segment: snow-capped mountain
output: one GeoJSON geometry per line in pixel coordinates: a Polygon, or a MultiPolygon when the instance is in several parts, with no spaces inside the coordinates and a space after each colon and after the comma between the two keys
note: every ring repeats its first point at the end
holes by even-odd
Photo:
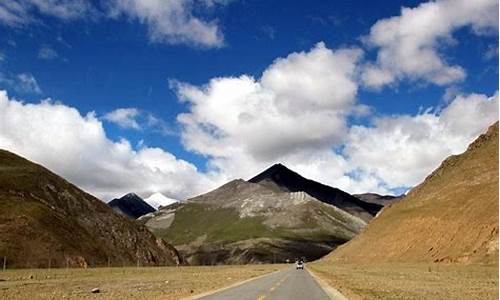
{"type": "Polygon", "coordinates": [[[173,199],[165,196],[161,193],[158,192],[153,194],[147,198],[144,199],[144,201],[156,209],[158,209],[163,206],[166,206],[175,203],[179,202],[179,200],[173,199]]]}

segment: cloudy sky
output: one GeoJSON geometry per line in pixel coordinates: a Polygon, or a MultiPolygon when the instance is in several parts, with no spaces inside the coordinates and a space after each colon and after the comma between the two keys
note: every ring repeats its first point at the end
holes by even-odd
{"type": "Polygon", "coordinates": [[[231,179],[251,177],[274,163],[280,162],[308,177],[353,193],[370,192],[398,194],[419,183],[449,155],[460,153],[498,117],[498,0],[378,1],[150,0],[5,0],[0,2],[0,148],[7,149],[45,166],[105,201],[129,192],[145,196],[157,191],[173,198],[184,199],[209,190],[231,179]]]}

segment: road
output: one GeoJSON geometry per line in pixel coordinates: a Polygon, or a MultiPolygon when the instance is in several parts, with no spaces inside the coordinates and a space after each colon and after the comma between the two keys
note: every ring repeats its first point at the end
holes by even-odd
{"type": "Polygon", "coordinates": [[[285,269],[226,290],[221,291],[198,299],[202,300],[292,300],[329,300],[330,298],[310,274],[305,270],[296,270],[294,267],[285,269]]]}

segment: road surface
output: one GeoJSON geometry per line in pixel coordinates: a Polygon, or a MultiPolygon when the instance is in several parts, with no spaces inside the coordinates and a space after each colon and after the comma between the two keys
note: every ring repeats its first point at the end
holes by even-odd
{"type": "Polygon", "coordinates": [[[330,298],[310,274],[305,270],[295,270],[294,266],[293,268],[287,268],[278,272],[250,281],[241,285],[200,298],[200,300],[290,300],[329,300],[330,298]]]}

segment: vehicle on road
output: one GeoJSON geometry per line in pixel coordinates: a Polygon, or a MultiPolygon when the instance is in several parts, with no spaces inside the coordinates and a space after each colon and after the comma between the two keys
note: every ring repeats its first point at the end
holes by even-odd
{"type": "Polygon", "coordinates": [[[302,269],[301,270],[305,269],[304,268],[304,265],[302,261],[297,261],[296,264],[296,270],[302,269]]]}

